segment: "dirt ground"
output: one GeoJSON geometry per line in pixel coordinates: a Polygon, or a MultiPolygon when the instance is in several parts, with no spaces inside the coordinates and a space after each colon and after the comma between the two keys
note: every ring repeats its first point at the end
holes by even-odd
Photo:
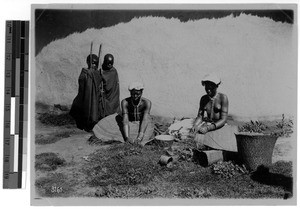
{"type": "MultiPolygon", "coordinates": [[[[88,133],[77,129],[75,125],[61,126],[54,126],[42,124],[38,119],[36,122],[36,136],[43,137],[48,137],[55,134],[60,136],[61,139],[53,143],[45,144],[35,144],[35,156],[44,153],[55,153],[66,161],[67,166],[59,167],[55,170],[55,173],[60,173],[73,179],[75,179],[72,187],[72,191],[77,191],[72,195],[79,196],[94,196],[100,188],[98,187],[87,186],[86,179],[82,173],[82,168],[85,167],[90,160],[88,156],[102,149],[107,149],[110,145],[97,146],[88,144],[88,140],[92,135],[92,133],[88,133]]],[[[292,162],[294,157],[292,142],[297,139],[294,133],[291,137],[285,138],[278,138],[274,149],[272,161],[274,163],[279,161],[292,162]]],[[[38,169],[36,169],[35,176],[35,180],[40,179],[49,175],[49,173],[38,169]]]]}

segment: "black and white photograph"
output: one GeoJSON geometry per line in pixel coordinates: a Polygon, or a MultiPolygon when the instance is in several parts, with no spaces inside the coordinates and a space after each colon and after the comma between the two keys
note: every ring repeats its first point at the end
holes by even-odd
{"type": "Polygon", "coordinates": [[[296,183],[297,167],[297,89],[298,29],[296,4],[183,4],[35,4],[31,5],[30,45],[31,131],[31,205],[40,206],[77,206],[179,205],[295,205],[297,193],[296,183]]]}

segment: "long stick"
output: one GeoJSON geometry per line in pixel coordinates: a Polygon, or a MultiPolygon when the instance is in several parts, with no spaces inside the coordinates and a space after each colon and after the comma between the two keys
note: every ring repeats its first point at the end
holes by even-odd
{"type": "Polygon", "coordinates": [[[90,51],[90,67],[92,67],[92,56],[93,46],[93,42],[91,42],[90,51]]]}
{"type": "Polygon", "coordinates": [[[101,54],[102,44],[100,44],[98,54],[98,62],[99,64],[98,67],[99,65],[101,70],[101,64],[102,66],[101,61],[101,54]]]}
{"type": "Polygon", "coordinates": [[[101,54],[102,44],[100,44],[98,54],[98,64],[99,70],[101,77],[101,83],[100,85],[101,95],[102,105],[104,115],[105,113],[105,106],[104,91],[104,86],[103,81],[104,83],[103,79],[104,79],[102,75],[102,69],[101,58],[101,54]]]}

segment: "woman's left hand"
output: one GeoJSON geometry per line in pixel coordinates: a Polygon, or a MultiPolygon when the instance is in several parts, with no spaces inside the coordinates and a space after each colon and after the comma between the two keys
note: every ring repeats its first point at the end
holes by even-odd
{"type": "Polygon", "coordinates": [[[209,127],[205,125],[203,127],[202,125],[199,129],[199,132],[203,134],[205,134],[209,131],[209,127]]]}
{"type": "Polygon", "coordinates": [[[140,132],[139,133],[136,140],[139,142],[141,142],[143,140],[144,134],[145,133],[140,132]]]}

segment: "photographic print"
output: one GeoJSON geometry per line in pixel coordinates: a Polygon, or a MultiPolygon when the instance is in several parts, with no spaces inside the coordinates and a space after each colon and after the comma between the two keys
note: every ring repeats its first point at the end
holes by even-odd
{"type": "Polygon", "coordinates": [[[176,5],[168,4],[125,5],[111,4],[50,4],[46,5],[32,5],[31,14],[31,119],[34,124],[31,129],[31,175],[31,205],[234,205],[296,205],[296,188],[297,66],[297,6],[290,4],[213,4],[176,5]]]}

